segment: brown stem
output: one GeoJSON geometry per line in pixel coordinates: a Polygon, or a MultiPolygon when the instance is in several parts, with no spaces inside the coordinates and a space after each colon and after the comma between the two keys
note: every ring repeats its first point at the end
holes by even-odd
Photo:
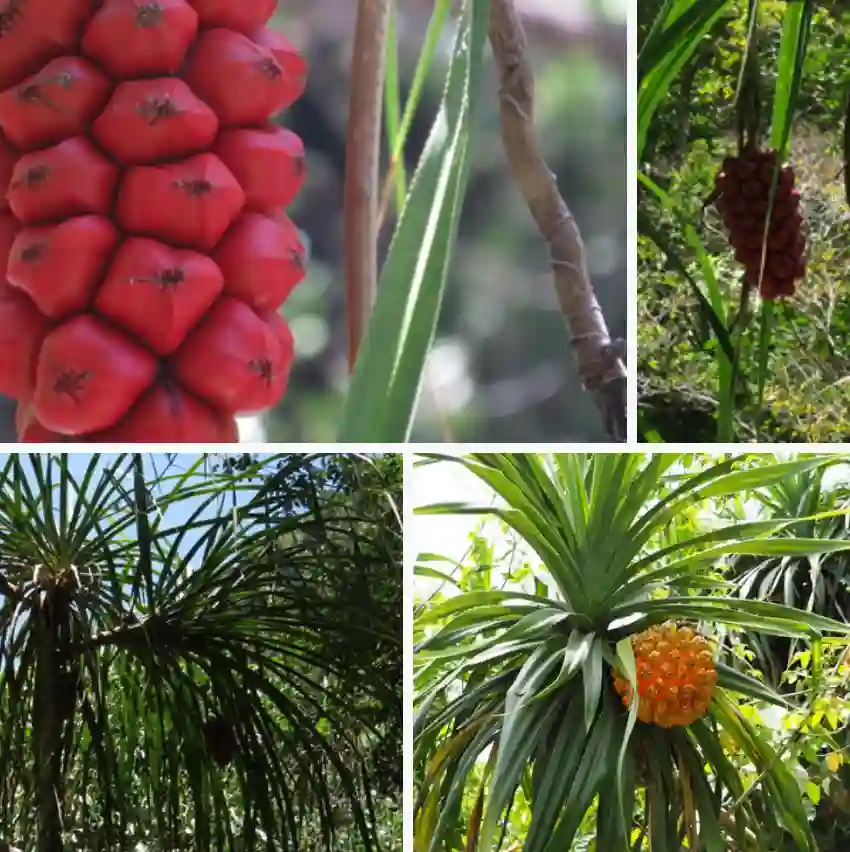
{"type": "Polygon", "coordinates": [[[5,597],[17,602],[22,600],[23,596],[18,586],[12,583],[4,572],[0,571],[0,593],[5,597]]]}
{"type": "Polygon", "coordinates": [[[378,186],[387,34],[391,0],[359,0],[352,57],[351,90],[347,138],[344,218],[347,301],[349,330],[348,353],[349,370],[353,370],[359,348],[370,319],[377,288],[378,186]]]}
{"type": "Polygon", "coordinates": [[[584,244],[576,222],[559,191],[555,178],[539,151],[533,127],[534,82],[525,33],[512,0],[492,0],[489,35],[498,69],[500,84],[500,113],[503,143],[511,171],[542,236],[549,246],[556,295],[571,335],[571,343],[582,380],[604,418],[606,431],[614,441],[626,441],[626,371],[618,345],[612,341],[589,275],[584,244]]]}
{"type": "MultiPolygon", "coordinates": [[[[719,819],[721,824],[730,836],[734,836],[737,828],[736,817],[724,810],[720,812],[719,819]]],[[[758,848],[758,838],[749,828],[745,827],[743,831],[745,839],[748,844],[747,850],[752,850],[758,848]]],[[[748,852],[745,849],[740,852],[748,852]]]]}
{"type": "Polygon", "coordinates": [[[80,656],[99,648],[112,645],[125,647],[137,641],[146,641],[150,629],[149,624],[137,623],[129,626],[122,626],[98,633],[86,640],[70,644],[68,652],[71,657],[80,656]]]}
{"type": "MultiPolygon", "coordinates": [[[[59,667],[56,639],[55,612],[51,620],[44,605],[36,613],[37,652],[32,723],[36,757],[38,818],[39,826],[37,852],[62,852],[62,806],[61,721],[57,699],[57,687],[59,676],[59,667]]],[[[49,608],[53,604],[48,600],[46,604],[49,608]]]]}

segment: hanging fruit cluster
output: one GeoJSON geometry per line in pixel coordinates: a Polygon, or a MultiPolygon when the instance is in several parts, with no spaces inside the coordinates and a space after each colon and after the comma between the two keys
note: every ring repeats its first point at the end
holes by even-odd
{"type": "Polygon", "coordinates": [[[206,721],[203,728],[204,739],[208,751],[217,765],[226,767],[233,759],[237,749],[237,741],[231,724],[225,719],[221,717],[213,717],[206,721]]]}
{"type": "MultiPolygon", "coordinates": [[[[717,672],[712,651],[706,638],[686,627],[670,623],[653,627],[631,638],[635,657],[639,698],[638,717],[641,721],[666,727],[689,725],[705,713],[717,682],[717,672]]],[[[633,695],[631,683],[620,672],[614,672],[614,685],[627,708],[631,706],[633,695]]]]}
{"type": "Polygon", "coordinates": [[[780,168],[772,208],[770,198],[777,161],[776,151],[748,147],[739,157],[726,157],[721,170],[716,177],[717,208],[723,218],[736,259],[745,266],[745,279],[754,286],[758,286],[763,299],[770,300],[795,294],[795,280],[804,277],[806,265],[805,251],[806,241],[802,229],[799,192],[794,187],[794,173],[790,164],[780,168]],[[765,246],[765,228],[769,209],[770,215],[765,246]],[[761,274],[764,253],[764,275],[761,274]]]}
{"type": "Polygon", "coordinates": [[[18,429],[21,440],[182,441],[236,441],[235,414],[259,412],[275,404],[284,393],[293,356],[293,338],[278,310],[305,272],[305,253],[298,230],[284,212],[305,180],[304,149],[299,137],[269,120],[300,97],[305,85],[306,65],[285,38],[266,27],[277,2],[269,0],[0,0],[0,392],[19,400],[18,429]]]}

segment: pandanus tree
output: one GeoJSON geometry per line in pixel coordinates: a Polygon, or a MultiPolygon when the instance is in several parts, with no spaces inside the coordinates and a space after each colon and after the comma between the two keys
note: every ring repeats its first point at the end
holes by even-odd
{"type": "MultiPolygon", "coordinates": [[[[850,622],[850,561],[845,550],[822,553],[793,553],[782,555],[739,555],[730,560],[727,577],[734,582],[739,596],[753,600],[774,601],[830,617],[843,622],[850,622]]],[[[826,469],[814,467],[752,491],[751,497],[760,517],[765,519],[799,517],[801,521],[784,529],[783,535],[841,540],[850,538],[850,516],[844,512],[850,505],[847,468],[843,468],[844,475],[830,478],[826,469]]],[[[780,686],[781,675],[787,667],[794,643],[785,638],[764,635],[757,631],[748,631],[747,641],[755,651],[755,662],[774,686],[780,686]]],[[[730,518],[741,520],[747,511],[740,501],[732,501],[723,508],[730,518]]]]}
{"type": "Polygon", "coordinates": [[[683,455],[603,454],[475,454],[463,457],[429,456],[421,462],[448,461],[461,465],[492,490],[497,500],[486,506],[446,502],[418,510],[434,514],[467,513],[495,517],[530,548],[536,561],[533,586],[477,590],[434,599],[417,614],[414,737],[416,851],[485,852],[498,847],[514,802],[527,801],[531,816],[522,852],[568,851],[594,811],[597,852],[706,850],[712,852],[816,849],[797,781],[780,753],[740,709],[741,701],[786,702],[775,691],[710,651],[718,627],[729,626],[806,640],[817,654],[822,634],[850,634],[846,624],[776,602],[736,599],[720,569],[735,555],[779,556],[838,552],[850,547],[847,541],[783,532],[801,523],[798,516],[699,524],[699,511],[732,496],[832,465],[828,456],[784,461],[750,455],[713,459],[683,455]],[[748,765],[749,774],[730,757],[730,749],[748,765]]]}
{"type": "MultiPolygon", "coordinates": [[[[850,769],[841,757],[850,743],[838,709],[847,702],[845,655],[842,648],[837,651],[837,676],[833,682],[821,677],[821,696],[812,696],[798,688],[807,666],[800,665],[808,656],[795,640],[748,629],[741,634],[745,647],[752,651],[751,664],[766,680],[799,707],[805,721],[813,726],[820,720],[823,748],[804,750],[804,761],[817,768],[827,747],[834,763],[826,768],[825,794],[819,799],[813,824],[820,852],[838,852],[850,843],[850,832],[846,828],[850,805],[850,769]],[[829,716],[822,711],[831,709],[829,716]]],[[[731,559],[726,577],[734,582],[739,597],[762,601],[776,601],[844,622],[850,622],[850,564],[846,550],[823,553],[774,556],[742,555],[731,559]]],[[[800,516],[800,522],[785,529],[785,534],[841,540],[850,539],[850,517],[845,512],[850,503],[849,468],[844,464],[829,469],[819,468],[805,470],[752,492],[752,508],[763,518],[800,516]]],[[[726,504],[725,515],[740,520],[748,510],[738,499],[726,504]]]]}
{"type": "Polygon", "coordinates": [[[361,470],[379,466],[369,457],[284,455],[245,460],[238,467],[209,456],[119,456],[11,455],[0,468],[0,704],[4,724],[0,733],[0,839],[40,852],[61,852],[66,849],[281,850],[340,848],[336,835],[342,811],[366,849],[378,848],[371,747],[392,727],[374,708],[398,708],[401,686],[390,662],[399,658],[400,477],[372,477],[370,494],[343,492],[361,470]],[[399,586],[399,596],[382,618],[363,618],[363,596],[339,592],[334,576],[399,586]],[[362,672],[355,691],[351,670],[362,672]]]}

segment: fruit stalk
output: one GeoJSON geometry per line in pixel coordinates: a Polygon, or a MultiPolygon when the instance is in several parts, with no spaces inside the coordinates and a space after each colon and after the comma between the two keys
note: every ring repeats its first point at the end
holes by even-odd
{"type": "Polygon", "coordinates": [[[378,190],[383,99],[387,42],[391,0],[359,0],[352,57],[351,89],[347,138],[344,222],[345,226],[345,260],[349,324],[348,355],[349,370],[353,371],[359,347],[368,327],[376,295],[378,274],[377,246],[378,236],[378,190]]]}

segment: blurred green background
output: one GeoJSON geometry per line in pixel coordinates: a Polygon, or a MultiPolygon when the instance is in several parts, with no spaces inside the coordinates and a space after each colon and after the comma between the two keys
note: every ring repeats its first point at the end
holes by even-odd
{"type": "MultiPolygon", "coordinates": [[[[436,343],[430,356],[412,440],[419,441],[601,441],[606,439],[596,410],[580,386],[564,322],[556,304],[545,247],[507,171],[499,134],[496,74],[489,66],[479,108],[473,171],[436,343]]],[[[313,255],[308,276],[284,307],[296,338],[297,356],[288,391],[278,408],[261,418],[242,422],[243,440],[334,441],[347,378],[342,216],[349,69],[355,0],[285,0],[273,22],[305,53],[310,69],[307,93],[281,120],[304,139],[308,152],[308,181],[289,213],[306,235],[313,255]]],[[[586,241],[592,277],[613,337],[625,337],[627,272],[626,217],[626,0],[519,0],[537,76],[537,127],[546,156],[586,241]]],[[[403,93],[412,75],[433,4],[428,0],[397,0],[403,93]]],[[[423,146],[441,94],[444,68],[437,62],[405,156],[412,169],[423,146]]],[[[395,223],[388,215],[381,241],[385,249],[395,223]]],[[[443,60],[452,43],[448,31],[442,46],[443,60]]],[[[4,409],[1,427],[11,428],[10,416],[4,409]]]]}

